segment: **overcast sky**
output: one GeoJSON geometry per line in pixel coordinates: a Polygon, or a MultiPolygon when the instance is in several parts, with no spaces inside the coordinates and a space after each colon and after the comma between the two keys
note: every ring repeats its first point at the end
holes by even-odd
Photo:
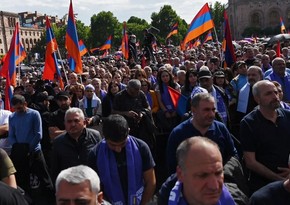
{"type": "MultiPolygon", "coordinates": [[[[181,18],[185,19],[189,24],[196,14],[206,2],[202,0],[73,0],[73,4],[74,12],[78,14],[77,18],[87,25],[90,25],[90,19],[92,15],[97,14],[102,11],[111,11],[114,15],[120,22],[127,21],[131,16],[135,16],[144,19],[149,23],[151,22],[151,14],[154,12],[159,12],[161,7],[165,5],[171,5],[172,7],[181,18]]],[[[60,19],[68,12],[69,4],[69,0],[1,0],[1,6],[0,10],[18,13],[26,11],[32,12],[36,11],[42,14],[52,15],[53,16],[58,15],[60,19]]],[[[218,0],[222,3],[227,3],[227,0],[218,0]]],[[[208,3],[213,3],[216,1],[208,1],[208,3]]]]}

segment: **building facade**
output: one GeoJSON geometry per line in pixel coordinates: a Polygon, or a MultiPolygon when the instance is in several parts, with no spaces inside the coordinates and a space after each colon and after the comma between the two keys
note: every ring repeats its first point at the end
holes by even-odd
{"type": "Polygon", "coordinates": [[[241,39],[243,33],[246,29],[251,27],[263,30],[276,28],[280,26],[280,16],[282,18],[287,30],[290,24],[290,0],[229,0],[228,3],[227,12],[229,17],[233,39],[241,39]]]}

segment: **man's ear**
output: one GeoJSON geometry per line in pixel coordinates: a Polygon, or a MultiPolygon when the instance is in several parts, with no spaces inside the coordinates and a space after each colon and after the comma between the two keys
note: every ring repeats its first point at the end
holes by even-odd
{"type": "Polygon", "coordinates": [[[181,182],[183,182],[183,171],[179,165],[178,165],[176,169],[177,179],[181,182]]]}
{"type": "Polygon", "coordinates": [[[97,195],[97,198],[98,204],[102,204],[103,198],[103,192],[99,192],[97,195]]]}

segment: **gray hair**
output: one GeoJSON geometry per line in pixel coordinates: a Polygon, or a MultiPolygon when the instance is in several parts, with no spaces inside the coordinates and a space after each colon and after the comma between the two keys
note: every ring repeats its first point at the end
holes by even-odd
{"type": "Polygon", "coordinates": [[[210,139],[206,137],[197,136],[193,136],[193,137],[187,139],[182,142],[178,147],[176,152],[177,162],[178,166],[182,169],[185,170],[185,164],[186,158],[191,147],[196,144],[201,142],[205,142],[206,143],[212,145],[218,149],[219,151],[219,146],[213,141],[210,139]]]}
{"type": "Polygon", "coordinates": [[[133,79],[129,80],[127,87],[130,88],[134,89],[138,89],[138,91],[141,87],[141,82],[137,79],[133,79]]]}
{"type": "Polygon", "coordinates": [[[252,90],[253,96],[254,96],[256,97],[260,95],[260,91],[261,91],[260,87],[267,84],[271,84],[275,85],[273,83],[268,80],[263,80],[256,82],[253,86],[252,90]]]}
{"type": "Polygon", "coordinates": [[[259,76],[260,74],[261,79],[263,79],[263,73],[262,69],[258,66],[252,65],[254,66],[250,66],[247,71],[248,73],[250,70],[254,70],[258,71],[259,76]]]}
{"type": "Polygon", "coordinates": [[[69,108],[66,112],[65,115],[65,119],[64,117],[65,121],[67,120],[67,116],[71,114],[79,114],[79,117],[83,120],[85,120],[85,117],[83,112],[80,108],[74,107],[73,108],[69,108]]]}
{"type": "Polygon", "coordinates": [[[198,107],[201,100],[209,101],[213,100],[214,102],[214,100],[213,96],[209,93],[198,93],[196,94],[192,97],[191,104],[192,107],[198,107]]]}
{"type": "Polygon", "coordinates": [[[58,191],[60,182],[63,181],[65,181],[72,184],[79,184],[85,182],[87,179],[90,183],[90,190],[95,193],[99,193],[100,191],[100,180],[98,174],[91,168],[87,166],[83,165],[81,165],[77,166],[71,167],[61,171],[57,177],[55,184],[56,190],[57,193],[58,191]]]}

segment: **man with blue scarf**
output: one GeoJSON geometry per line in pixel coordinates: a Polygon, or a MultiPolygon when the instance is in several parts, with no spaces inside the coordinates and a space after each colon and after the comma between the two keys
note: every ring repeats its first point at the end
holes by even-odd
{"type": "Polygon", "coordinates": [[[107,200],[114,205],[126,205],[124,204],[133,205],[144,205],[148,203],[153,196],[155,190],[156,182],[154,170],[155,163],[149,148],[145,142],[132,136],[128,135],[129,129],[126,119],[120,115],[116,114],[114,115],[110,115],[103,123],[103,132],[104,138],[102,142],[93,149],[89,157],[89,166],[93,168],[99,175],[105,198],[107,200]]]}
{"type": "Polygon", "coordinates": [[[207,138],[195,136],[184,141],[180,144],[176,152],[178,163],[176,171],[177,177],[178,179],[171,191],[168,201],[168,205],[185,205],[189,204],[212,205],[222,205],[220,204],[234,205],[235,203],[230,193],[224,184],[224,178],[222,158],[218,145],[214,142],[207,138]]]}

